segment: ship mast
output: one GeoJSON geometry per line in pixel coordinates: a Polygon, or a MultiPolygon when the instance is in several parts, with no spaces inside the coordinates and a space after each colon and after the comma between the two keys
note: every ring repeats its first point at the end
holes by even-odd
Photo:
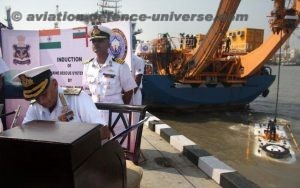
{"type": "Polygon", "coordinates": [[[12,8],[8,7],[6,9],[6,16],[7,16],[6,20],[8,25],[7,28],[11,30],[13,29],[12,23],[11,20],[11,9],[12,8]]]}
{"type": "MultiPolygon", "coordinates": [[[[57,29],[59,28],[59,23],[57,20],[54,24],[54,28],[57,29]]],[[[56,15],[60,14],[59,13],[59,5],[56,5],[56,15]]]]}
{"type": "MultiPolygon", "coordinates": [[[[121,13],[120,8],[122,7],[121,5],[121,1],[123,0],[102,0],[97,4],[100,8],[101,9],[97,12],[105,18],[104,20],[100,20],[100,23],[102,22],[110,22],[109,17],[110,16],[115,14],[120,15],[121,13]]],[[[136,23],[134,22],[132,22],[132,32],[133,48],[134,50],[137,42],[136,35],[137,35],[143,32],[142,29],[137,29],[136,31],[136,23]]],[[[92,25],[96,25],[99,24],[99,23],[92,23],[92,25]]]]}
{"type": "Polygon", "coordinates": [[[108,15],[111,14],[118,14],[122,13],[120,12],[121,4],[120,6],[121,0],[101,0],[97,5],[99,6],[101,10],[99,11],[98,12],[106,18],[104,21],[104,22],[108,22],[111,20],[108,20],[108,15]]]}

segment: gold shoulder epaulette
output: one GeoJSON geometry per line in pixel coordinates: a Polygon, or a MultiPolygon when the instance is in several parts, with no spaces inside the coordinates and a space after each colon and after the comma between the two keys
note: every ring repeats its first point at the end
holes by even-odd
{"type": "Polygon", "coordinates": [[[92,58],[89,60],[81,63],[83,64],[87,64],[93,61],[95,59],[93,58],[92,58]]]}
{"type": "Polygon", "coordinates": [[[30,104],[34,105],[32,104],[36,103],[36,100],[34,99],[30,101],[30,104]]]}
{"type": "Polygon", "coordinates": [[[67,88],[65,89],[64,90],[64,95],[79,95],[81,93],[82,89],[83,88],[67,88]]]}
{"type": "Polygon", "coordinates": [[[113,61],[117,62],[115,63],[124,64],[125,62],[126,61],[120,58],[113,58],[113,61]]]}

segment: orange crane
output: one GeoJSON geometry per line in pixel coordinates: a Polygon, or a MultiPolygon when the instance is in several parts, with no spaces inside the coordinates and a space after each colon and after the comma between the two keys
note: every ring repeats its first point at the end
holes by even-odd
{"type": "Polygon", "coordinates": [[[241,66],[243,67],[243,71],[241,74],[241,78],[246,77],[251,75],[258,71],[275,53],[284,43],[289,38],[292,33],[297,27],[300,21],[300,0],[295,0],[292,8],[287,10],[284,6],[285,0],[275,0],[274,5],[274,9],[271,13],[272,18],[270,22],[271,27],[273,32],[269,37],[266,42],[263,43],[260,47],[246,55],[240,57],[241,66]]]}
{"type": "MultiPolygon", "coordinates": [[[[222,83],[227,85],[245,83],[249,77],[260,72],[262,68],[267,62],[284,43],[297,27],[300,21],[300,0],[294,0],[290,7],[285,6],[287,0],[274,0],[274,8],[271,13],[269,21],[272,33],[266,41],[254,50],[246,54],[241,54],[230,52],[223,53],[220,49],[224,41],[226,34],[238,8],[241,0],[221,0],[213,23],[206,35],[200,38],[201,42],[197,44],[196,48],[190,49],[186,48],[172,49],[172,52],[167,54],[163,48],[157,48],[158,39],[153,41],[153,53],[146,53],[141,55],[150,61],[157,70],[157,74],[162,75],[170,74],[177,82],[185,84],[192,84],[196,86],[200,84],[211,82],[222,83]],[[169,59],[163,58],[167,56],[169,59]]],[[[185,38],[181,36],[181,42],[185,38]]]]}
{"type": "Polygon", "coordinates": [[[225,1],[221,1],[218,9],[216,18],[213,24],[209,30],[207,35],[202,44],[198,49],[194,56],[188,59],[187,58],[187,62],[191,61],[195,61],[196,62],[196,66],[192,69],[187,72],[186,77],[193,77],[197,75],[203,71],[211,62],[212,64],[211,60],[218,49],[219,45],[222,41],[223,37],[224,38],[233,18],[238,7],[240,3],[240,0],[227,0],[225,1]]]}
{"type": "Polygon", "coordinates": [[[300,15],[300,0],[294,0],[292,8],[285,8],[285,0],[274,0],[274,9],[271,13],[270,26],[273,32],[269,38],[260,47],[246,55],[231,55],[221,58],[216,57],[216,54],[221,43],[224,38],[229,27],[232,19],[240,3],[240,0],[221,0],[217,13],[217,18],[222,18],[226,15],[225,19],[215,19],[213,24],[209,30],[203,42],[193,54],[189,54],[184,57],[182,63],[175,67],[174,75],[181,83],[202,83],[206,81],[208,77],[214,77],[219,81],[224,83],[241,83],[245,82],[246,78],[259,71],[264,64],[268,61],[290,36],[300,22],[299,13],[300,15]]]}

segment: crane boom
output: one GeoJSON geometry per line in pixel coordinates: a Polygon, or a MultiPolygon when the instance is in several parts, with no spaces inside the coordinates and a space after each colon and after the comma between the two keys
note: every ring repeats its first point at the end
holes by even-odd
{"type": "Polygon", "coordinates": [[[271,12],[275,18],[275,19],[279,17],[278,21],[275,20],[271,21],[271,24],[273,32],[266,42],[263,43],[260,47],[248,54],[240,57],[241,65],[244,69],[241,75],[242,78],[249,76],[253,74],[263,66],[288,39],[295,29],[296,29],[300,22],[300,16],[299,18],[300,10],[300,0],[294,1],[294,5],[292,9],[287,10],[281,6],[285,4],[283,0],[278,0],[274,2],[275,6],[275,10],[271,12]],[[290,10],[296,11],[294,12],[290,10]]]}
{"type": "Polygon", "coordinates": [[[227,31],[229,27],[237,9],[240,3],[240,0],[222,0],[220,3],[217,13],[216,18],[213,24],[210,28],[207,35],[202,44],[198,49],[194,56],[186,61],[190,61],[192,60],[196,62],[196,66],[190,70],[188,72],[186,76],[191,77],[195,76],[200,72],[206,67],[209,65],[211,59],[218,49],[219,45],[226,34],[227,31]]]}
{"type": "MultiPolygon", "coordinates": [[[[286,0],[273,0],[274,7],[271,12],[270,27],[273,33],[266,41],[255,46],[256,49],[250,52],[246,51],[241,52],[232,50],[232,51],[221,49],[229,27],[240,4],[241,0],[221,0],[214,21],[207,34],[202,37],[198,37],[198,42],[192,48],[186,47],[182,44],[187,44],[188,37],[181,37],[181,46],[180,50],[174,49],[170,52],[158,45],[158,42],[153,42],[155,56],[145,53],[144,56],[147,59],[151,59],[157,68],[159,74],[163,75],[170,74],[174,80],[183,84],[192,84],[196,86],[201,84],[220,83],[229,85],[234,84],[242,84],[247,82],[247,78],[258,73],[261,69],[289,37],[299,24],[300,20],[300,0],[294,0],[291,6],[286,7],[286,0]],[[165,61],[165,57],[170,57],[165,61]]],[[[237,35],[240,40],[243,36],[246,50],[251,44],[248,39],[246,42],[246,35],[230,33],[233,35],[228,34],[232,39],[237,40],[237,35]]],[[[250,37],[255,39],[255,34],[250,37]]],[[[248,31],[247,36],[251,36],[248,31]]],[[[256,42],[257,40],[252,40],[256,42]]]]}
{"type": "MultiPolygon", "coordinates": [[[[255,73],[270,59],[289,37],[296,28],[300,21],[299,15],[300,11],[300,0],[295,0],[292,8],[285,8],[285,0],[274,0],[274,9],[271,13],[272,18],[270,22],[273,33],[260,47],[248,54],[234,57],[234,62],[236,63],[230,65],[231,67],[228,74],[235,75],[236,79],[240,78],[242,79],[255,73]]],[[[197,49],[196,53],[185,61],[184,64],[193,62],[194,66],[191,66],[186,72],[182,81],[185,82],[192,80],[202,73],[210,65],[216,62],[216,59],[213,57],[221,43],[230,25],[232,19],[239,5],[240,0],[230,0],[228,1],[221,1],[217,13],[217,18],[225,14],[227,15],[226,19],[216,19],[210,29],[202,45],[197,49]]]]}
{"type": "MultiPolygon", "coordinates": [[[[292,33],[292,31],[287,33],[282,32],[282,36],[281,34],[273,34],[269,37],[267,41],[263,43],[260,47],[246,55],[240,57],[241,64],[244,68],[244,70],[242,74],[241,75],[242,78],[253,74],[263,66],[276,52],[290,36],[292,33]]],[[[299,18],[297,23],[298,25],[299,23],[299,18]]]]}

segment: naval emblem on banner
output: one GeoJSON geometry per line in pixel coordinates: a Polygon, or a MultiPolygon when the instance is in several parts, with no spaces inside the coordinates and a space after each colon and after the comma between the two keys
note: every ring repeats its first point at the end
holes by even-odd
{"type": "Polygon", "coordinates": [[[30,52],[29,54],[30,45],[26,44],[25,43],[26,37],[22,35],[18,35],[17,38],[18,44],[14,44],[13,47],[14,52],[13,55],[13,63],[16,64],[29,64],[31,63],[30,58],[30,52]]]}
{"type": "Polygon", "coordinates": [[[113,33],[110,39],[111,46],[110,48],[110,52],[114,57],[122,59],[125,59],[127,54],[127,39],[123,32],[119,29],[116,28],[112,29],[113,33]]]}

